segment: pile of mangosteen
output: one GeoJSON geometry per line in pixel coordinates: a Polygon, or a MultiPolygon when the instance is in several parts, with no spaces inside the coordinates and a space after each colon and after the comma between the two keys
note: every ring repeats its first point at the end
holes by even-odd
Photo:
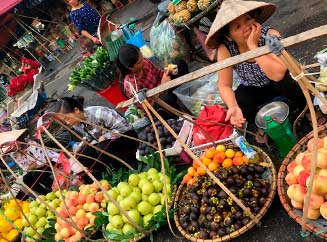
{"type": "MultiPolygon", "coordinates": [[[[200,239],[213,239],[227,235],[241,228],[250,222],[250,217],[233,201],[231,197],[225,192],[207,175],[196,177],[193,185],[186,185],[177,204],[179,221],[183,229],[193,236],[200,239]]],[[[247,164],[239,167],[233,166],[227,169],[220,167],[214,174],[236,197],[240,199],[245,206],[249,208],[254,215],[258,214],[265,203],[270,191],[270,182],[261,175],[268,169],[256,164],[247,164]]]]}
{"type": "MultiPolygon", "coordinates": [[[[166,127],[164,127],[162,123],[160,121],[156,121],[155,124],[158,130],[158,133],[160,140],[161,145],[163,149],[171,148],[175,142],[175,140],[166,127]]],[[[154,144],[154,146],[158,147],[156,139],[154,130],[152,126],[153,125],[150,125],[146,127],[138,134],[139,139],[146,141],[152,144],[154,144]]],[[[179,120],[169,119],[171,120],[167,120],[167,122],[171,128],[175,131],[178,135],[182,127],[184,121],[183,120],[179,120]]],[[[139,148],[139,154],[143,156],[150,153],[153,149],[145,144],[144,143],[140,143],[139,148]]]]}

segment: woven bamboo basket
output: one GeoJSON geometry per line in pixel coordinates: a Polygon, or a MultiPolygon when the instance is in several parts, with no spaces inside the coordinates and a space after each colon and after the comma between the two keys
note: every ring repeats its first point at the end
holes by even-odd
{"type": "MultiPolygon", "coordinates": [[[[288,186],[285,181],[285,177],[287,174],[287,165],[294,160],[297,155],[301,152],[307,151],[307,143],[313,136],[313,132],[310,133],[303,137],[291,150],[283,161],[278,173],[277,185],[278,189],[278,194],[281,202],[289,216],[293,218],[298,224],[302,225],[302,215],[303,215],[302,211],[296,209],[291,206],[291,202],[287,195],[287,190],[288,186]]],[[[320,218],[322,219],[314,220],[307,219],[305,226],[306,229],[317,235],[322,238],[327,239],[327,220],[320,218]]],[[[318,136],[321,137],[327,136],[327,124],[326,124],[318,128],[318,136]]]]}
{"type": "MultiPolygon", "coordinates": [[[[174,215],[174,219],[177,227],[181,234],[187,239],[193,242],[212,242],[227,241],[232,239],[238,237],[246,232],[256,225],[259,220],[263,217],[272,203],[274,197],[276,192],[276,182],[277,176],[275,167],[269,156],[263,151],[257,147],[253,147],[257,152],[259,156],[261,161],[267,163],[268,171],[269,174],[266,174],[270,181],[271,186],[270,187],[270,191],[267,197],[266,202],[257,215],[255,216],[256,220],[252,219],[248,224],[233,232],[229,234],[222,237],[219,237],[215,239],[207,239],[207,240],[195,238],[183,229],[179,221],[178,213],[175,211],[174,215]]],[[[182,183],[179,187],[176,194],[174,202],[174,208],[177,209],[177,203],[181,195],[186,188],[186,184],[182,183]]],[[[227,145],[228,148],[236,149],[236,146],[232,145],[227,145]]]]}

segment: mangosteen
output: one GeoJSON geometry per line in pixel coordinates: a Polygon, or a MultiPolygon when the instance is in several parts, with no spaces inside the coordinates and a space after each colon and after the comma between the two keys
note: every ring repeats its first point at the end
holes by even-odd
{"type": "Polygon", "coordinates": [[[251,189],[247,188],[243,189],[243,196],[246,197],[250,195],[251,193],[251,189]]]}
{"type": "Polygon", "coordinates": [[[243,216],[242,212],[238,211],[235,213],[235,218],[236,220],[240,220],[244,217],[243,216]]]}
{"type": "Polygon", "coordinates": [[[216,208],[215,207],[211,207],[210,212],[211,215],[215,215],[216,213],[216,208]]]}
{"type": "Polygon", "coordinates": [[[232,177],[228,177],[227,181],[226,181],[228,186],[233,186],[234,184],[234,178],[232,177]]]}
{"type": "Polygon", "coordinates": [[[268,194],[269,192],[268,191],[265,187],[263,188],[260,189],[260,190],[263,196],[269,195],[268,194]]]}
{"type": "Polygon", "coordinates": [[[242,227],[241,223],[237,222],[234,224],[235,231],[236,230],[237,230],[241,228],[242,227]]]}
{"type": "Polygon", "coordinates": [[[239,187],[241,187],[243,185],[244,181],[244,179],[240,177],[236,177],[235,180],[235,185],[239,187]]]}
{"type": "Polygon", "coordinates": [[[264,172],[265,168],[259,165],[254,165],[254,169],[256,173],[261,174],[264,172]]]}
{"type": "Polygon", "coordinates": [[[210,223],[210,227],[211,231],[217,231],[219,227],[219,224],[213,221],[213,222],[210,223]]]}
{"type": "Polygon", "coordinates": [[[180,212],[181,214],[185,214],[185,215],[189,214],[191,210],[190,211],[190,206],[183,206],[185,207],[181,207],[180,212]]]}
{"type": "Polygon", "coordinates": [[[180,223],[185,223],[189,222],[189,216],[181,216],[180,219],[180,223]]]}
{"type": "Polygon", "coordinates": [[[192,220],[196,220],[198,217],[198,215],[192,212],[190,214],[190,219],[192,220]]]}
{"type": "Polygon", "coordinates": [[[214,216],[214,220],[213,218],[214,222],[219,223],[222,219],[222,217],[218,214],[216,213],[214,216]]]}
{"type": "Polygon", "coordinates": [[[197,228],[196,228],[190,224],[187,226],[187,230],[189,233],[193,233],[197,231],[197,228]]]}
{"type": "Polygon", "coordinates": [[[210,231],[209,236],[212,240],[213,239],[216,238],[217,234],[215,231],[210,231]]]}
{"type": "Polygon", "coordinates": [[[253,211],[255,214],[259,213],[259,212],[261,208],[257,206],[256,205],[253,209],[253,211]]]}
{"type": "Polygon", "coordinates": [[[243,175],[247,175],[248,174],[247,165],[244,165],[240,167],[240,173],[243,175]]]}
{"type": "Polygon", "coordinates": [[[201,201],[201,202],[205,204],[209,204],[210,203],[210,199],[207,197],[203,197],[201,201]]]}
{"type": "Polygon", "coordinates": [[[258,180],[254,180],[253,184],[255,188],[261,188],[262,186],[261,182],[258,180]]]}
{"type": "Polygon", "coordinates": [[[181,225],[183,229],[187,229],[188,225],[188,223],[186,222],[182,223],[181,225]]]}
{"type": "Polygon", "coordinates": [[[199,234],[199,237],[202,239],[209,239],[209,233],[205,230],[201,230],[199,234]]]}
{"type": "Polygon", "coordinates": [[[238,190],[236,187],[233,186],[229,188],[230,192],[233,192],[231,193],[236,194],[238,190]]]}
{"type": "Polygon", "coordinates": [[[260,206],[263,206],[266,202],[266,198],[262,197],[260,197],[258,202],[260,206]]]}
{"type": "Polygon", "coordinates": [[[208,194],[212,197],[216,195],[217,195],[217,189],[216,189],[212,187],[208,189],[208,194]]]}
{"type": "Polygon", "coordinates": [[[254,180],[254,176],[252,174],[248,174],[246,177],[247,180],[252,180],[250,181],[254,180]]]}
{"type": "Polygon", "coordinates": [[[222,198],[219,202],[219,207],[224,208],[227,206],[227,202],[223,199],[222,198]]]}
{"type": "Polygon", "coordinates": [[[214,216],[211,214],[207,214],[206,217],[207,220],[211,222],[212,220],[213,222],[214,216]]]}
{"type": "Polygon", "coordinates": [[[231,227],[226,227],[225,230],[227,234],[230,234],[232,232],[230,228],[231,227]]]}
{"type": "Polygon", "coordinates": [[[234,174],[238,174],[239,170],[239,168],[235,166],[234,165],[231,169],[232,173],[234,174]]]}
{"type": "Polygon", "coordinates": [[[261,178],[261,175],[257,173],[255,173],[254,176],[255,179],[257,179],[261,178]]]}
{"type": "Polygon", "coordinates": [[[192,213],[198,214],[199,212],[199,208],[195,206],[191,206],[190,209],[192,213]]]}
{"type": "Polygon", "coordinates": [[[230,226],[232,224],[232,220],[228,215],[226,218],[225,216],[224,223],[225,226],[230,226]]]}
{"type": "Polygon", "coordinates": [[[247,169],[248,173],[253,174],[254,172],[254,167],[252,166],[248,166],[247,169]]]}
{"type": "Polygon", "coordinates": [[[241,222],[243,226],[247,225],[250,221],[251,220],[247,217],[245,218],[243,218],[241,222]]]}
{"type": "Polygon", "coordinates": [[[225,235],[226,235],[226,232],[225,228],[221,227],[220,227],[217,232],[219,233],[217,234],[221,237],[225,235]]]}
{"type": "Polygon", "coordinates": [[[245,186],[245,188],[251,189],[253,186],[253,182],[251,181],[246,181],[245,186]]]}
{"type": "Polygon", "coordinates": [[[218,197],[223,199],[228,197],[227,193],[225,191],[221,190],[218,194],[218,197]]]}
{"type": "Polygon", "coordinates": [[[200,213],[202,214],[206,214],[207,208],[207,206],[206,205],[202,205],[200,208],[200,213]]]}

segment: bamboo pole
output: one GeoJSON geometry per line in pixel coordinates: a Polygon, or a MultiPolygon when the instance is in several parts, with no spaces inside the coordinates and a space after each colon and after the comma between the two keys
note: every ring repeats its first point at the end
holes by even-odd
{"type": "MultiPolygon", "coordinates": [[[[234,65],[266,54],[271,53],[267,45],[254,50],[232,57],[218,63],[215,63],[188,74],[175,79],[147,91],[146,96],[149,98],[161,93],[162,92],[178,86],[184,83],[186,83],[198,78],[234,65]]],[[[327,24],[322,26],[309,30],[282,40],[281,41],[284,47],[288,47],[308,40],[322,36],[327,34],[327,24]]],[[[117,109],[129,106],[137,101],[135,97],[120,103],[116,107],[117,109]]]]}

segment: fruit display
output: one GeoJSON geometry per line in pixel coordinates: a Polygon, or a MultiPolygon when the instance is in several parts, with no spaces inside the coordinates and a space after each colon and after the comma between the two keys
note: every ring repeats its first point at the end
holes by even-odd
{"type": "MultiPolygon", "coordinates": [[[[63,217],[68,219],[68,220],[72,219],[72,221],[79,229],[84,230],[92,230],[96,217],[95,213],[102,211],[106,208],[107,204],[107,200],[104,194],[100,189],[96,183],[92,183],[94,184],[84,185],[84,184],[79,187],[79,191],[67,191],[65,197],[65,201],[68,208],[68,213],[65,208],[63,203],[56,209],[63,217]]],[[[69,241],[77,241],[81,240],[83,236],[81,232],[76,230],[72,225],[66,222],[61,218],[57,216],[55,227],[57,233],[55,235],[55,240],[58,241],[62,240],[69,241]]],[[[104,180],[100,181],[100,183],[107,191],[110,187],[108,182],[104,180]]]]}
{"type": "Polygon", "coordinates": [[[25,201],[10,199],[4,203],[2,209],[1,208],[0,221],[0,242],[11,241],[16,238],[19,234],[19,232],[12,224],[12,223],[19,229],[23,229],[23,216],[21,212],[21,209],[22,209],[25,214],[29,214],[29,202],[25,201]],[[20,209],[18,206],[22,207],[20,209]]]}
{"type": "MultiPolygon", "coordinates": [[[[311,168],[311,164],[313,161],[313,138],[307,142],[307,150],[298,154],[297,155],[294,161],[290,162],[287,166],[287,174],[285,177],[285,181],[288,186],[287,189],[287,195],[290,200],[291,206],[299,210],[303,210],[304,203],[304,199],[307,193],[311,168]]],[[[317,165],[313,183],[312,191],[309,203],[308,218],[312,220],[315,220],[319,218],[323,218],[327,220],[327,137],[322,138],[318,138],[318,148],[317,165]]]]}
{"type": "MultiPolygon", "coordinates": [[[[175,142],[175,140],[166,127],[163,126],[160,121],[156,121],[155,124],[158,130],[158,134],[160,139],[160,143],[161,143],[163,149],[171,148],[175,142]]],[[[155,145],[157,148],[158,146],[156,140],[155,134],[152,125],[148,125],[143,131],[139,133],[139,137],[140,139],[148,142],[155,145]]],[[[180,131],[183,125],[184,120],[174,120],[172,119],[167,121],[167,122],[174,131],[178,134],[180,131]]],[[[151,149],[152,148],[143,143],[141,143],[139,147],[139,153],[142,157],[143,156],[150,153],[151,149]]]]}
{"type": "MultiPolygon", "coordinates": [[[[37,240],[35,239],[40,239],[40,235],[42,235],[45,229],[50,227],[50,220],[55,218],[55,214],[45,205],[40,202],[41,201],[37,199],[30,202],[29,207],[29,212],[27,217],[28,221],[26,221],[24,217],[22,222],[24,227],[25,241],[30,242],[37,240]],[[37,232],[29,225],[28,220],[32,224],[37,231],[37,232]]],[[[51,192],[45,195],[40,195],[39,197],[46,202],[55,210],[59,207],[61,203],[59,190],[56,192],[51,192]]],[[[62,192],[65,194],[65,191],[62,192]]]]}
{"type": "MultiPolygon", "coordinates": [[[[128,214],[134,222],[146,228],[149,224],[154,215],[160,212],[164,209],[165,201],[163,193],[163,187],[164,187],[162,174],[158,172],[155,168],[150,168],[147,172],[143,172],[139,174],[131,174],[128,179],[128,182],[120,182],[117,186],[112,188],[109,192],[110,194],[128,214]]],[[[109,222],[106,227],[107,232],[112,233],[125,235],[130,234],[134,237],[132,231],[136,232],[134,228],[128,221],[127,218],[123,216],[119,209],[113,203],[109,202],[107,209],[109,216],[109,222]]],[[[166,175],[167,193],[171,194],[170,178],[166,175]]]]}
{"type": "Polygon", "coordinates": [[[190,19],[201,11],[205,10],[210,6],[213,1],[207,0],[190,0],[186,1],[180,1],[177,5],[173,5],[172,1],[168,6],[167,9],[170,15],[169,18],[174,24],[180,24],[187,23],[190,19]]]}
{"type": "MultiPolygon", "coordinates": [[[[251,220],[248,214],[243,211],[232,199],[228,194],[224,191],[207,175],[205,171],[199,164],[199,160],[194,160],[193,166],[189,167],[186,175],[184,176],[183,183],[179,189],[179,195],[175,199],[175,206],[178,210],[175,214],[175,220],[179,228],[185,231],[193,237],[199,239],[213,239],[225,236],[247,225],[251,220]]],[[[272,190],[271,183],[272,177],[268,169],[256,163],[250,163],[245,155],[239,150],[228,148],[223,145],[218,145],[217,147],[207,149],[199,159],[243,204],[251,210],[252,214],[257,215],[266,204],[268,196],[272,190]]]]}

